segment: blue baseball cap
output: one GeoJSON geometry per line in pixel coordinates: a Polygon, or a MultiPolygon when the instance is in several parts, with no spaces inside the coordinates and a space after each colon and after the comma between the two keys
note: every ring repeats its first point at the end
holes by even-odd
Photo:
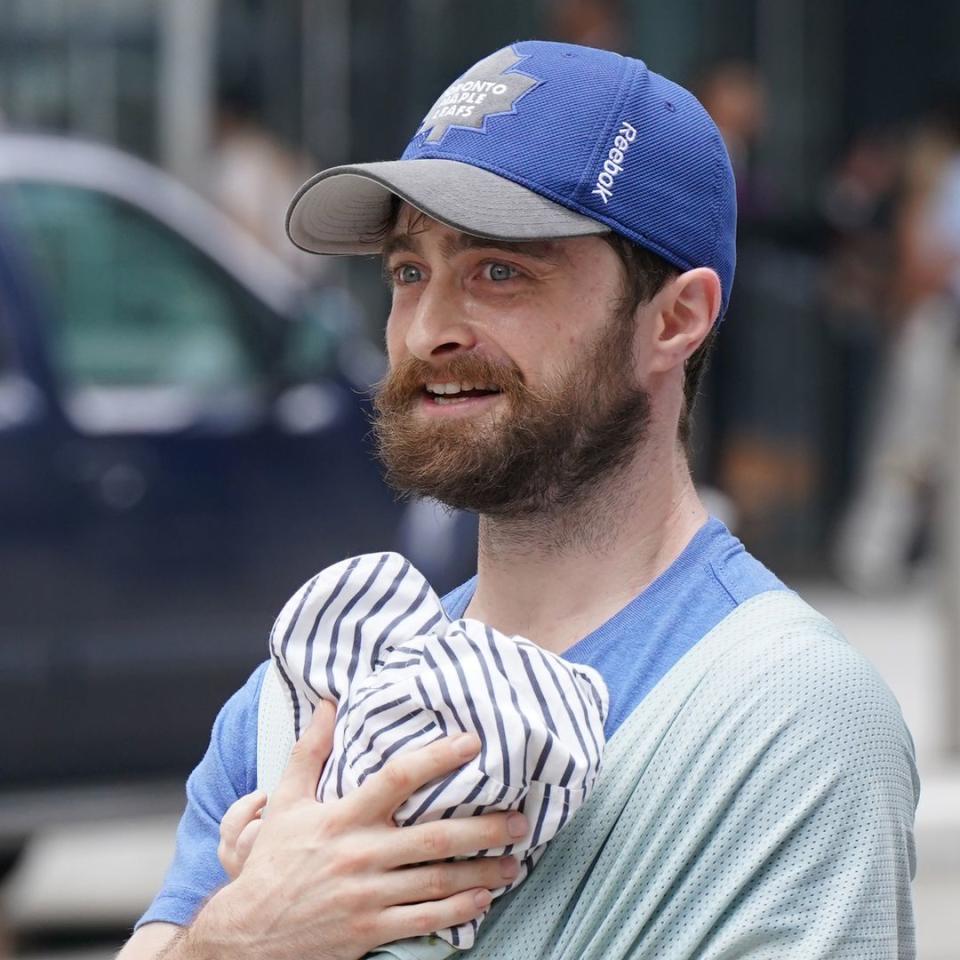
{"type": "Polygon", "coordinates": [[[727,152],[717,127],[691,92],[647,68],[643,61],[602,50],[552,42],[526,41],[512,44],[481,60],[447,88],[428,113],[399,160],[339,166],[319,172],[302,187],[287,210],[287,231],[294,244],[310,252],[329,254],[370,254],[380,249],[393,195],[435,219],[467,234],[510,241],[572,237],[613,231],[652,251],[681,270],[708,266],[718,274],[722,289],[721,317],[726,312],[735,269],[736,200],[733,173],[727,152]]]}

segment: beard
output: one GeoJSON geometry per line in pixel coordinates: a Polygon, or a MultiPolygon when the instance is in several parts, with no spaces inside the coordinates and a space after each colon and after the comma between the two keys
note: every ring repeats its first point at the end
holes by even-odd
{"type": "Polygon", "coordinates": [[[435,498],[448,506],[496,517],[516,518],[568,508],[588,498],[600,482],[629,463],[647,435],[650,412],[650,395],[636,382],[632,363],[635,323],[633,311],[618,307],[587,353],[561,373],[556,382],[537,392],[527,386],[515,365],[498,363],[467,353],[455,356],[440,369],[413,357],[402,362],[389,372],[375,394],[373,429],[378,455],[385,468],[387,482],[402,494],[435,498]],[[439,422],[415,416],[414,409],[423,402],[425,382],[458,382],[493,385],[501,392],[501,410],[439,422]]]}

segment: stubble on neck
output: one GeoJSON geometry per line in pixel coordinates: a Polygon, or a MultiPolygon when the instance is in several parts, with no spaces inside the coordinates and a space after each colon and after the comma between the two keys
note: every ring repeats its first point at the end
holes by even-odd
{"type": "Polygon", "coordinates": [[[481,559],[497,564],[509,559],[555,559],[561,556],[582,556],[586,558],[604,555],[614,546],[622,529],[622,520],[625,515],[642,508],[642,495],[634,476],[634,463],[629,461],[595,482],[591,487],[579,489],[577,500],[542,507],[538,512],[505,516],[481,515],[479,549],[481,559]]]}
{"type": "Polygon", "coordinates": [[[623,470],[612,475],[574,506],[524,517],[481,517],[477,589],[465,615],[481,619],[506,633],[522,635],[559,654],[608,620],[653,582],[680,554],[708,516],[697,496],[682,451],[670,449],[658,457],[646,444],[623,470]]]}

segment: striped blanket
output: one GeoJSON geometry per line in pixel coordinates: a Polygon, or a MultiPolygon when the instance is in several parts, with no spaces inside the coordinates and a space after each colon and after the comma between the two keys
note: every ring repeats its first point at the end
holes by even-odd
{"type": "MultiPolygon", "coordinates": [[[[481,753],[462,768],[414,793],[394,814],[399,825],[508,809],[522,810],[530,822],[530,834],[511,847],[487,851],[488,857],[512,852],[520,861],[520,872],[510,886],[494,892],[495,897],[521,882],[551,840],[587,798],[599,773],[608,701],[604,681],[594,669],[565,661],[521,637],[509,637],[476,620],[448,621],[439,599],[422,576],[401,555],[386,553],[356,557],[323,570],[291,598],[278,617],[271,635],[272,663],[290,702],[295,736],[321,699],[338,703],[332,754],[320,777],[318,799],[340,798],[359,786],[399,751],[413,749],[460,730],[479,734],[481,753]]],[[[473,946],[479,920],[438,932],[448,945],[463,949],[473,946]]]]}

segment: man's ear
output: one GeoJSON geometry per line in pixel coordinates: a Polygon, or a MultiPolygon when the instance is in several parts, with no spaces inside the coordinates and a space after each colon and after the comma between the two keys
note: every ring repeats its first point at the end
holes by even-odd
{"type": "Polygon", "coordinates": [[[665,372],[683,364],[696,350],[708,335],[719,313],[722,297],[719,277],[710,268],[697,268],[685,272],[666,285],[656,299],[661,299],[657,332],[648,368],[652,372],[665,372]]]}

